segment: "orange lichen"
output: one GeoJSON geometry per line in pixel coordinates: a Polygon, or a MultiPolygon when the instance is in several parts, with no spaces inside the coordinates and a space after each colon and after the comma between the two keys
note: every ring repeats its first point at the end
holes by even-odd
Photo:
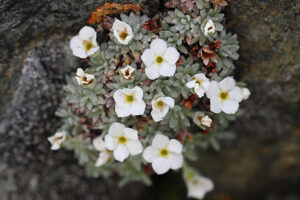
{"type": "Polygon", "coordinates": [[[141,11],[142,7],[140,5],[136,4],[124,4],[124,5],[117,3],[105,3],[104,5],[100,6],[93,12],[92,13],[90,17],[87,21],[88,24],[93,24],[100,23],[105,16],[109,16],[121,13],[127,13],[131,11],[133,12],[137,12],[141,11]]]}

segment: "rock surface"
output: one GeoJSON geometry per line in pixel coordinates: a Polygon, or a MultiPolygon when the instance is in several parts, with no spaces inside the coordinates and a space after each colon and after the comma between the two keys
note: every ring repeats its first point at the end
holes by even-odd
{"type": "MultiPolygon", "coordinates": [[[[185,199],[185,189],[179,175],[170,174],[162,177],[154,177],[155,187],[145,189],[138,185],[130,185],[122,190],[117,190],[115,185],[117,178],[107,180],[87,178],[71,153],[63,151],[51,152],[46,138],[53,133],[59,125],[59,119],[53,116],[63,94],[62,87],[65,83],[65,75],[73,70],[75,60],[68,50],[68,42],[71,36],[77,32],[94,8],[105,2],[93,0],[86,1],[80,0],[45,1],[32,0],[28,1],[2,0],[0,7],[0,74],[0,120],[0,199],[125,199],[160,199],[185,199]]],[[[224,143],[221,152],[199,152],[199,164],[195,163],[203,173],[214,180],[216,187],[215,191],[208,195],[206,199],[219,199],[223,200],[238,199],[299,200],[300,176],[299,146],[300,140],[299,114],[300,106],[300,89],[299,85],[300,73],[299,41],[300,33],[300,0],[279,0],[275,3],[270,0],[229,0],[229,6],[225,9],[229,30],[238,34],[241,47],[237,70],[238,78],[247,83],[252,92],[251,98],[241,106],[245,109],[245,115],[237,120],[232,126],[237,135],[237,139],[228,143],[224,143]]],[[[150,7],[155,11],[158,7],[157,1],[155,5],[150,7]]]]}

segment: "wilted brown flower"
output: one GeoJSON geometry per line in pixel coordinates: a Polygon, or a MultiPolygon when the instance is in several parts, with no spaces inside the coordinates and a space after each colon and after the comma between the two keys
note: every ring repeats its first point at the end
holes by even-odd
{"type": "MultiPolygon", "coordinates": [[[[206,129],[202,131],[202,134],[207,134],[215,127],[216,123],[214,120],[213,122],[212,122],[210,127],[206,127],[206,129]]],[[[201,120],[200,118],[199,120],[201,120]]]]}
{"type": "Polygon", "coordinates": [[[114,21],[112,17],[106,16],[104,16],[102,22],[101,21],[101,26],[103,30],[110,30],[112,27],[114,21]]]}
{"type": "Polygon", "coordinates": [[[156,15],[154,18],[146,22],[142,25],[142,28],[144,28],[155,33],[157,33],[161,31],[161,21],[159,15],[156,15]]]}
{"type": "Polygon", "coordinates": [[[182,131],[175,135],[175,139],[176,139],[182,143],[186,140],[191,141],[189,142],[193,142],[193,135],[189,132],[185,130],[183,131],[182,131]]]}
{"type": "Polygon", "coordinates": [[[168,8],[175,8],[176,6],[176,5],[180,4],[180,0],[170,0],[170,1],[165,3],[164,5],[168,8]]]}
{"type": "Polygon", "coordinates": [[[199,52],[199,55],[202,59],[204,64],[206,65],[210,62],[210,58],[214,63],[217,63],[217,55],[215,51],[216,49],[221,48],[221,41],[219,40],[215,40],[214,42],[209,45],[204,45],[199,52]]]}
{"type": "Polygon", "coordinates": [[[211,58],[213,61],[213,62],[217,63],[217,57],[216,53],[212,50],[210,49],[208,45],[204,45],[199,52],[199,55],[202,59],[204,64],[207,65],[208,65],[208,64],[211,58]]]}
{"type": "Polygon", "coordinates": [[[194,60],[198,60],[199,56],[199,51],[200,47],[199,44],[196,44],[190,47],[190,52],[192,55],[194,59],[194,60]]]}
{"type": "Polygon", "coordinates": [[[194,6],[195,3],[191,0],[187,0],[183,2],[181,2],[180,7],[183,13],[184,12],[191,10],[194,6]]]}
{"type": "Polygon", "coordinates": [[[187,98],[189,99],[184,99],[184,107],[190,109],[192,109],[194,105],[194,103],[196,99],[196,94],[192,94],[187,98]]]}
{"type": "Polygon", "coordinates": [[[216,64],[215,64],[211,62],[210,62],[205,66],[204,67],[205,72],[206,70],[206,74],[215,73],[217,71],[216,64]]]}
{"type": "Polygon", "coordinates": [[[177,67],[182,64],[183,64],[183,62],[182,58],[179,58],[177,62],[176,63],[176,67],[177,67]]]}

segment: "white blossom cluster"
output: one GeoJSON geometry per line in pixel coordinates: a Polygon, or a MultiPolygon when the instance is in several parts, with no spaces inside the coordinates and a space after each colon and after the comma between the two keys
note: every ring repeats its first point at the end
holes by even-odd
{"type": "MultiPolygon", "coordinates": [[[[183,103],[184,97],[176,98],[171,95],[165,95],[163,81],[172,81],[179,76],[177,64],[185,55],[181,55],[177,49],[154,34],[152,41],[144,47],[142,52],[132,52],[131,56],[140,58],[140,68],[134,63],[128,63],[121,67],[115,67],[104,70],[106,74],[99,75],[95,71],[85,70],[78,68],[74,78],[78,84],[78,91],[83,91],[93,97],[94,88],[101,88],[97,91],[105,96],[102,101],[89,97],[97,104],[105,105],[109,104],[113,109],[106,112],[104,121],[106,125],[98,125],[103,133],[92,138],[91,145],[86,148],[96,153],[95,166],[104,168],[115,161],[123,163],[138,156],[142,159],[141,164],[146,165],[150,164],[154,172],[160,175],[172,170],[177,170],[183,167],[185,172],[189,170],[185,161],[184,154],[186,150],[183,142],[171,133],[160,130],[149,136],[141,134],[137,124],[133,126],[137,119],[151,119],[151,123],[145,126],[164,126],[166,123],[164,119],[170,120],[169,116],[179,112],[181,116],[186,114],[179,111],[183,103]],[[110,86],[116,80],[122,80],[131,84],[123,85],[114,88],[110,86]],[[144,84],[144,80],[153,83],[163,84],[149,92],[149,84],[144,84]],[[136,78],[137,74],[144,74],[145,78],[140,81],[136,78]],[[111,72],[115,78],[105,77],[111,72]],[[103,92],[102,88],[113,88],[103,92]]],[[[181,79],[184,89],[188,91],[189,95],[193,94],[197,96],[196,101],[200,101],[206,98],[209,102],[209,110],[204,115],[196,116],[202,129],[208,130],[213,127],[213,114],[223,113],[231,115],[237,113],[241,101],[247,99],[251,93],[248,89],[237,84],[232,76],[224,77],[219,81],[213,79],[202,71],[199,71],[181,79]]],[[[98,57],[102,53],[97,41],[97,32],[91,27],[85,26],[80,30],[78,35],[73,37],[70,42],[70,47],[74,55],[80,58],[98,57]]],[[[185,179],[188,187],[188,196],[200,199],[204,197],[205,193],[213,189],[213,181],[194,173],[185,179]]],[[[111,29],[116,41],[122,46],[131,45],[135,37],[141,37],[134,34],[134,27],[119,19],[115,19],[111,29]]],[[[72,134],[62,130],[47,139],[52,145],[51,149],[56,150],[73,139],[72,134]]],[[[203,35],[208,36],[215,34],[216,29],[213,21],[208,19],[202,27],[203,35]]],[[[104,113],[106,109],[104,105],[100,111],[104,113]]],[[[92,106],[89,106],[89,113],[93,112],[92,106]]],[[[84,139],[77,137],[73,137],[80,140],[84,139]]],[[[83,104],[80,99],[79,104],[83,104]]]]}

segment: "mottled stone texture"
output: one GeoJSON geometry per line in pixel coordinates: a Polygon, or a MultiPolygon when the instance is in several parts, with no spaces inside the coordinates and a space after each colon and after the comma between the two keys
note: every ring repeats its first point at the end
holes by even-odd
{"type": "MultiPolygon", "coordinates": [[[[170,173],[166,176],[154,177],[155,187],[145,189],[138,185],[130,185],[121,191],[116,189],[116,177],[108,180],[87,178],[70,152],[63,151],[51,152],[46,138],[54,132],[61,122],[53,115],[63,95],[62,87],[65,83],[65,75],[74,70],[76,60],[68,49],[68,42],[71,36],[77,32],[94,8],[104,2],[103,0],[62,0],[58,1],[46,0],[29,0],[25,1],[3,0],[0,4],[0,118],[0,200],[13,199],[150,199],[185,199],[185,189],[179,174],[170,173]]],[[[300,100],[300,58],[299,54],[300,20],[300,0],[229,0],[229,6],[225,9],[229,30],[238,34],[241,47],[241,56],[237,64],[237,78],[247,83],[252,92],[251,98],[242,104],[246,114],[231,125],[237,136],[234,141],[224,143],[221,152],[205,151],[199,152],[200,161],[194,164],[206,175],[215,181],[216,189],[205,199],[222,200],[236,199],[241,200],[255,199],[272,200],[299,200],[300,176],[300,134],[299,120],[300,100]]],[[[149,4],[153,14],[158,10],[158,1],[143,1],[149,4]]],[[[135,2],[130,0],[117,2],[135,2]]]]}

